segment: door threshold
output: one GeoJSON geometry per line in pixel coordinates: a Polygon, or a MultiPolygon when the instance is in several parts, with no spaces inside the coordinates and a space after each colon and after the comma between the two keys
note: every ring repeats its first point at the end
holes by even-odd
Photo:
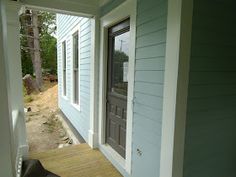
{"type": "Polygon", "coordinates": [[[106,144],[100,144],[99,147],[100,150],[111,163],[116,167],[119,172],[123,175],[127,174],[126,167],[126,160],[111,147],[110,145],[106,144]]]}

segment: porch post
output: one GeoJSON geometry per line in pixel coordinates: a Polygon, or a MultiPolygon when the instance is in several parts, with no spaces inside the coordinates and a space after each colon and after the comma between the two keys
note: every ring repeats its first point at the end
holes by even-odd
{"type": "Polygon", "coordinates": [[[191,46],[192,21],[193,5],[193,0],[168,0],[168,8],[167,31],[166,56],[164,84],[163,114],[162,129],[161,155],[160,168],[160,177],[183,177],[184,156],[185,134],[185,129],[187,109],[188,81],[191,46]]]}
{"type": "Polygon", "coordinates": [[[6,43],[7,37],[6,39],[7,32],[6,25],[5,2],[6,1],[2,0],[0,2],[0,82],[0,99],[1,103],[0,110],[0,137],[1,141],[0,148],[0,165],[1,169],[0,172],[0,176],[9,177],[13,177],[15,176],[13,159],[12,152],[12,127],[11,122],[12,118],[11,115],[11,111],[9,95],[9,78],[7,74],[8,73],[7,68],[7,63],[6,63],[8,58],[7,56],[6,43]]]}
{"type": "Polygon", "coordinates": [[[92,53],[91,57],[90,82],[90,108],[90,122],[89,139],[88,144],[93,148],[97,148],[98,146],[98,90],[99,70],[99,61],[98,63],[99,57],[99,15],[95,16],[91,19],[92,26],[91,29],[92,30],[91,37],[91,43],[92,41],[91,49],[92,53]]]}
{"type": "Polygon", "coordinates": [[[22,82],[22,74],[20,44],[20,31],[19,16],[19,12],[21,8],[21,4],[17,2],[11,1],[10,1],[6,4],[7,23],[7,46],[8,58],[7,62],[9,74],[9,79],[11,98],[11,104],[12,112],[16,112],[18,113],[18,117],[13,117],[14,120],[17,125],[14,125],[18,127],[15,133],[15,134],[19,134],[15,137],[15,144],[17,153],[20,153],[23,157],[27,156],[28,152],[28,145],[26,139],[26,129],[24,115],[23,93],[22,82]]]}

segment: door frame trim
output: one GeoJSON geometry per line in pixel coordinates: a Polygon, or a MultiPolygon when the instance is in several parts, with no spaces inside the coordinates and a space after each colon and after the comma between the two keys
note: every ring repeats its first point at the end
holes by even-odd
{"type": "Polygon", "coordinates": [[[99,81],[99,132],[98,130],[99,136],[99,147],[106,155],[110,155],[109,159],[113,159],[110,161],[119,169],[123,169],[129,174],[131,174],[131,166],[132,144],[132,134],[133,112],[134,85],[135,56],[135,52],[136,30],[136,0],[128,0],[119,6],[106,15],[101,18],[101,23],[100,32],[101,36],[100,41],[100,64],[99,68],[100,72],[99,81]],[[126,159],[119,158],[120,155],[117,156],[118,152],[114,157],[109,151],[105,143],[106,111],[106,105],[107,71],[108,34],[108,28],[124,20],[129,17],[130,19],[130,39],[129,74],[129,80],[127,102],[127,119],[126,142],[126,159]]]}

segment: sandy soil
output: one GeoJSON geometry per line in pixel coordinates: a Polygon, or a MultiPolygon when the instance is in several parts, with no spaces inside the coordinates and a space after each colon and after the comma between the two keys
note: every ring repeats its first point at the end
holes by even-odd
{"type": "Polygon", "coordinates": [[[25,104],[25,108],[29,108],[32,110],[26,113],[26,122],[27,132],[29,147],[29,152],[41,152],[46,150],[58,148],[59,144],[65,144],[69,145],[68,141],[69,141],[63,128],[60,121],[58,119],[58,90],[57,92],[58,86],[54,83],[45,83],[45,87],[43,92],[30,95],[33,100],[25,104]]]}

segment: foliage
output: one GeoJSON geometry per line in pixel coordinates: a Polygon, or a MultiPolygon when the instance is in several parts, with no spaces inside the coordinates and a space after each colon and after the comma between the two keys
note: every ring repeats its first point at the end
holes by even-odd
{"type": "Polygon", "coordinates": [[[23,83],[23,96],[26,96],[27,95],[27,91],[23,83]]]}
{"type": "Polygon", "coordinates": [[[48,34],[46,34],[41,37],[40,43],[42,51],[41,50],[42,63],[42,67],[46,70],[47,70],[52,74],[57,74],[57,50],[56,46],[57,42],[56,38],[48,34]]]}
{"type": "Polygon", "coordinates": [[[114,69],[113,67],[114,71],[114,82],[117,83],[118,83],[123,80],[123,64],[124,62],[128,62],[128,55],[121,51],[117,50],[115,50],[114,54],[113,58],[114,56],[114,67],[113,65],[114,69]]]}
{"type": "Polygon", "coordinates": [[[115,50],[113,57],[114,60],[112,61],[114,62],[113,65],[113,89],[118,93],[125,95],[127,95],[127,83],[123,81],[124,66],[124,62],[128,62],[129,57],[128,56],[128,55],[121,51],[117,50],[115,50]]]}
{"type": "Polygon", "coordinates": [[[122,51],[118,50],[115,50],[114,55],[114,60],[115,62],[122,63],[128,61],[128,57],[129,58],[127,54],[122,51]]]}
{"type": "Polygon", "coordinates": [[[56,30],[56,14],[47,12],[40,11],[39,14],[39,23],[41,24],[40,27],[40,34],[43,35],[45,34],[54,35],[56,30]]]}
{"type": "Polygon", "coordinates": [[[24,102],[27,103],[29,103],[33,101],[34,100],[32,96],[30,95],[26,95],[24,98],[24,102]]]}
{"type": "MultiPolygon", "coordinates": [[[[56,46],[57,42],[55,37],[56,25],[56,15],[53,13],[39,11],[38,13],[39,25],[39,37],[41,52],[42,66],[43,70],[48,72],[52,74],[56,74],[57,72],[57,50],[56,46]]],[[[26,31],[27,26],[24,18],[28,18],[23,15],[20,17],[21,27],[20,31],[21,35],[20,37],[21,43],[21,51],[22,71],[22,75],[31,74],[31,75],[34,73],[34,69],[30,53],[30,49],[26,48],[28,47],[26,31]]]]}
{"type": "Polygon", "coordinates": [[[29,103],[33,101],[33,99],[32,95],[28,95],[26,89],[24,85],[23,86],[23,91],[24,101],[25,103],[29,103]]]}
{"type": "MultiPolygon", "coordinates": [[[[33,75],[33,67],[32,60],[31,60],[29,52],[26,50],[21,49],[21,55],[22,71],[22,76],[26,76],[24,75],[29,74],[33,75]]],[[[24,40],[26,39],[22,37],[21,40],[21,46],[26,46],[27,44],[25,43],[28,43],[24,40]]]]}

